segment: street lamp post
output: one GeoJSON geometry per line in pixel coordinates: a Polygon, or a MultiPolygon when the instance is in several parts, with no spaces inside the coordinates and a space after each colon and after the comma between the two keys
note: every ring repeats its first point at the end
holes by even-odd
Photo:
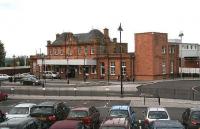
{"type": "Polygon", "coordinates": [[[180,32],[179,35],[181,41],[180,50],[180,66],[181,78],[181,80],[183,76],[182,73],[182,55],[183,57],[182,52],[182,37],[184,36],[183,32],[180,32]]]}
{"type": "Polygon", "coordinates": [[[86,81],[86,74],[85,61],[85,52],[84,55],[84,62],[83,73],[83,77],[85,83],[86,81]]]}
{"type": "Polygon", "coordinates": [[[14,77],[13,75],[13,80],[15,83],[15,57],[17,56],[13,55],[13,66],[14,72],[13,70],[14,77]]]}
{"type": "Polygon", "coordinates": [[[45,56],[42,52],[41,58],[42,56],[42,73],[43,81],[43,85],[42,85],[44,89],[44,83],[46,83],[46,76],[44,75],[43,77],[44,69],[45,66],[43,66],[44,64],[44,60],[45,56]]]}
{"type": "Polygon", "coordinates": [[[122,73],[122,51],[121,38],[121,31],[123,31],[123,30],[121,26],[121,22],[120,25],[118,29],[119,32],[120,30],[120,74],[121,88],[121,97],[123,97],[123,86],[122,73]]]}

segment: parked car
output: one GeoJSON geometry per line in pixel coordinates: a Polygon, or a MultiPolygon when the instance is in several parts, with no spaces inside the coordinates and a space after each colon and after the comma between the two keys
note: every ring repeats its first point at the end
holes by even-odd
{"type": "Polygon", "coordinates": [[[12,108],[11,109],[7,114],[6,112],[6,118],[9,119],[17,117],[19,118],[20,117],[29,117],[30,115],[30,111],[32,107],[36,105],[37,104],[31,103],[20,103],[22,104],[18,104],[12,108]]]}
{"type": "Polygon", "coordinates": [[[87,129],[95,129],[99,127],[100,119],[100,114],[98,110],[93,106],[89,107],[90,108],[86,107],[82,107],[70,109],[72,110],[70,111],[68,116],[67,119],[74,120],[79,120],[83,121],[84,124],[87,129]]]}
{"type": "Polygon", "coordinates": [[[7,100],[8,96],[8,94],[0,91],[0,101],[7,100]]]}
{"type": "Polygon", "coordinates": [[[58,121],[53,124],[49,129],[85,129],[83,124],[82,121],[72,120],[61,120],[63,121],[58,121]]]}
{"type": "Polygon", "coordinates": [[[182,117],[182,122],[184,126],[185,124],[186,129],[199,129],[200,127],[200,108],[188,108],[183,112],[182,117]]]}
{"type": "Polygon", "coordinates": [[[54,123],[59,120],[63,120],[67,118],[68,115],[70,110],[69,107],[68,107],[62,102],[50,101],[48,102],[43,102],[33,107],[31,111],[31,117],[32,117],[36,118],[42,122],[42,128],[48,128],[54,123]]]}
{"type": "Polygon", "coordinates": [[[25,118],[13,118],[8,120],[1,123],[0,124],[0,129],[41,129],[41,124],[37,119],[29,117],[25,118]]]}
{"type": "Polygon", "coordinates": [[[0,74],[0,81],[8,80],[10,76],[6,74],[0,74]]]}
{"type": "Polygon", "coordinates": [[[5,113],[3,113],[0,109],[0,122],[2,122],[6,120],[6,118],[5,113]]]}
{"type": "Polygon", "coordinates": [[[146,111],[142,112],[144,113],[144,124],[145,128],[149,128],[150,123],[156,120],[170,120],[170,117],[168,111],[167,112],[166,108],[160,107],[148,107],[146,111]]]}
{"type": "Polygon", "coordinates": [[[50,78],[50,79],[54,78],[55,79],[60,78],[59,73],[58,72],[50,71],[44,71],[43,76],[45,78],[50,78]]]}
{"type": "Polygon", "coordinates": [[[116,105],[112,106],[109,112],[109,115],[107,116],[116,117],[128,117],[131,122],[132,127],[134,127],[136,123],[136,114],[134,110],[133,111],[133,107],[126,105],[116,105]]]}
{"type": "Polygon", "coordinates": [[[22,83],[24,85],[40,85],[43,83],[41,81],[33,77],[26,77],[21,79],[20,78],[20,83],[22,83]]]}
{"type": "Polygon", "coordinates": [[[155,120],[157,121],[153,121],[150,125],[150,129],[186,129],[184,127],[179,121],[175,120],[155,120]]]}
{"type": "Polygon", "coordinates": [[[128,117],[109,117],[105,119],[102,123],[100,127],[100,129],[131,129],[131,124],[128,117]]]}

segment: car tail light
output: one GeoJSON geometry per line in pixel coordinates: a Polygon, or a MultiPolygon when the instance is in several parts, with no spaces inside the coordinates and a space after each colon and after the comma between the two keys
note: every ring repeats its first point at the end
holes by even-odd
{"type": "Polygon", "coordinates": [[[54,115],[50,115],[52,116],[48,116],[48,120],[51,121],[56,121],[56,116],[54,115]]]}
{"type": "Polygon", "coordinates": [[[86,125],[91,125],[92,121],[91,117],[86,117],[84,118],[83,119],[83,123],[86,125]]]}
{"type": "Polygon", "coordinates": [[[147,119],[145,119],[144,122],[145,125],[149,125],[149,120],[147,119]]]}
{"type": "Polygon", "coordinates": [[[191,120],[192,125],[194,125],[198,124],[198,122],[193,120],[192,122],[191,120]]]}

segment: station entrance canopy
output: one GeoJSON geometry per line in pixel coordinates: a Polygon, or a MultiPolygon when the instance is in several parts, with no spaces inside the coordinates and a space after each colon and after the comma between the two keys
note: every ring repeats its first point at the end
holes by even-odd
{"type": "Polygon", "coordinates": [[[42,59],[38,59],[37,62],[38,65],[43,65],[41,64],[46,65],[95,65],[98,63],[96,63],[97,61],[93,59],[44,59],[42,63],[42,59]]]}

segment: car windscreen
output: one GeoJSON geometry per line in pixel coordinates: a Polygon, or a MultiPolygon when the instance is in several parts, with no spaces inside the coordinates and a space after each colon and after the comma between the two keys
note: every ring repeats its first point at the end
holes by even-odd
{"type": "Polygon", "coordinates": [[[191,120],[196,120],[200,121],[200,111],[193,111],[191,115],[191,120]]]}
{"type": "Polygon", "coordinates": [[[115,116],[124,117],[128,117],[129,115],[128,111],[126,110],[111,110],[110,112],[110,116],[115,116]]]}
{"type": "Polygon", "coordinates": [[[31,111],[31,115],[36,114],[54,114],[54,108],[51,106],[36,106],[32,107],[31,111]]]}
{"type": "Polygon", "coordinates": [[[69,118],[73,118],[84,117],[88,116],[88,112],[86,111],[77,110],[74,110],[70,111],[70,112],[68,116],[69,118]]]}
{"type": "Polygon", "coordinates": [[[11,109],[8,113],[9,114],[28,114],[29,112],[29,108],[27,107],[15,107],[11,109]]]}
{"type": "Polygon", "coordinates": [[[168,119],[168,116],[166,112],[164,111],[149,111],[148,118],[153,119],[168,119]]]}
{"type": "Polygon", "coordinates": [[[114,127],[101,127],[101,129],[127,129],[124,127],[116,127],[112,126],[114,127]]]}

